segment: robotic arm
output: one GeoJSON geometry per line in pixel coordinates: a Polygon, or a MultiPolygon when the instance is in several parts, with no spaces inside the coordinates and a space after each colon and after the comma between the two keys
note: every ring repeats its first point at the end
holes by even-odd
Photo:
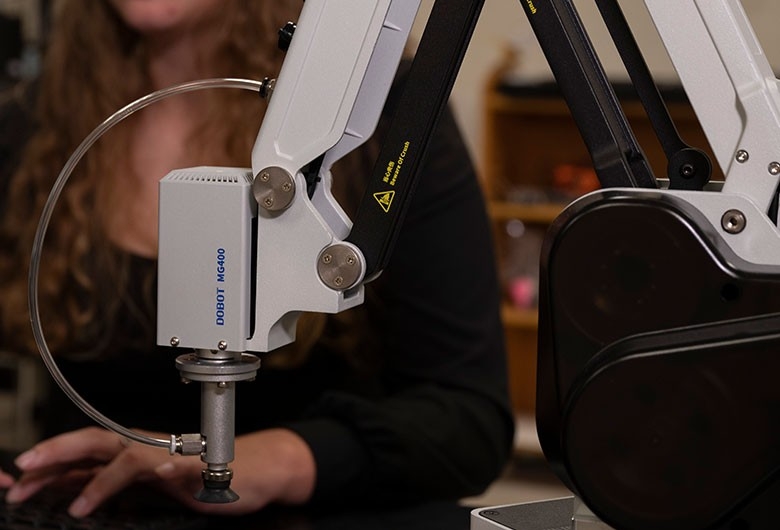
{"type": "Polygon", "coordinates": [[[363,302],[363,284],[381,273],[400,225],[429,138],[446,102],[482,4],[472,0],[436,6],[409,73],[409,78],[353,226],[330,193],[330,169],[337,160],[364,142],[374,131],[420,3],[413,0],[377,0],[354,2],[311,0],[305,4],[279,78],[272,83],[272,97],[252,153],[252,169],[206,167],[173,171],[160,182],[158,344],[195,350],[176,359],[183,379],[201,383],[201,434],[183,435],[175,450],[184,454],[199,454],[207,466],[203,472],[204,488],[197,497],[205,502],[230,502],[238,497],[229,489],[232,473],[227,464],[233,460],[235,383],[254,378],[260,360],[250,352],[268,352],[294,340],[297,320],[302,311],[337,313],[363,302]],[[199,235],[193,246],[190,234],[199,235]]]}
{"type": "Polygon", "coordinates": [[[204,488],[198,497],[205,502],[230,502],[238,498],[229,488],[232,473],[227,465],[233,460],[235,391],[237,381],[253,379],[261,361],[251,352],[267,352],[293,341],[298,317],[302,311],[336,313],[362,303],[366,263],[359,248],[343,241],[352,225],[330,193],[330,167],[339,158],[365,141],[373,131],[420,3],[377,0],[354,2],[311,1],[306,2],[279,78],[269,85],[273,95],[253,150],[251,169],[207,167],[174,171],[160,182],[158,325],[158,344],[195,350],[176,359],[183,379],[201,382],[201,434],[189,436],[192,444],[182,446],[184,453],[200,454],[207,467],[203,472],[204,488]],[[191,234],[198,234],[196,245],[191,243],[191,234]]]}
{"type": "Polygon", "coordinates": [[[740,2],[733,0],[676,2],[672,5],[654,0],[647,0],[646,4],[672,60],[726,178],[722,192],[747,196],[760,211],[767,212],[775,194],[780,174],[780,101],[777,79],[768,62],[740,2]],[[687,31],[679,31],[679,20],[686,20],[687,31]]]}
{"type": "MultiPolygon", "coordinates": [[[[645,0],[728,180],[717,193],[709,190],[709,159],[680,140],[615,0],[596,0],[669,159],[667,190],[648,166],[570,0],[520,0],[585,141],[604,189],[572,203],[553,224],[542,253],[537,420],[542,449],[559,476],[603,519],[619,529],[682,528],[772,527],[774,521],[761,510],[778,499],[777,396],[770,388],[776,361],[780,260],[777,228],[768,213],[780,178],[780,101],[775,80],[738,0],[645,0]]],[[[252,352],[267,352],[294,340],[297,318],[302,311],[340,312],[363,302],[363,285],[381,273],[399,229],[430,136],[449,94],[484,1],[450,0],[435,3],[398,107],[353,224],[330,194],[331,166],[373,133],[420,2],[416,0],[308,0],[304,7],[279,78],[264,87],[272,96],[252,154],[251,169],[198,167],[172,172],[160,182],[158,344],[192,350],[176,360],[183,378],[201,383],[201,433],[172,437],[171,451],[202,457],[204,488],[197,497],[206,502],[230,502],[238,498],[230,489],[234,434],[235,383],[254,378],[261,362],[252,352]]]]}
{"type": "Polygon", "coordinates": [[[337,312],[361,303],[365,261],[359,249],[344,246],[341,252],[352,266],[328,287],[318,276],[316,264],[325,260],[317,255],[346,237],[352,225],[329,192],[330,168],[334,161],[366,140],[373,131],[417,8],[390,11],[390,0],[362,2],[357,6],[336,2],[307,2],[295,31],[282,72],[274,84],[268,110],[252,152],[252,170],[213,169],[181,170],[168,175],[161,184],[160,299],[159,343],[169,345],[174,337],[178,347],[266,352],[294,341],[296,315],[302,311],[337,312]],[[182,234],[203,232],[197,228],[208,230],[210,243],[201,235],[197,245],[191,245],[182,234]],[[201,203],[176,191],[180,188],[192,188],[203,194],[201,203]],[[214,197],[223,188],[226,195],[240,187],[235,199],[214,197]],[[186,264],[201,264],[203,271],[182,266],[186,264]],[[223,179],[209,179],[209,175],[231,175],[223,179]],[[382,74],[379,79],[366,73],[382,74]]]}

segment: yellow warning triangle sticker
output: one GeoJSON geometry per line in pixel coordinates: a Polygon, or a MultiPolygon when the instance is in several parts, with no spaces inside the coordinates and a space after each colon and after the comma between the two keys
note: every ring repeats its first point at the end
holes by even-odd
{"type": "Polygon", "coordinates": [[[388,213],[395,195],[395,191],[388,191],[375,193],[373,195],[384,211],[388,213]]]}

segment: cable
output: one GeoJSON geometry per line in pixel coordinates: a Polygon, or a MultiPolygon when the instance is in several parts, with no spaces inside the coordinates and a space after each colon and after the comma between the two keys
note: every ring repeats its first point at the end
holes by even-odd
{"type": "Polygon", "coordinates": [[[73,153],[61,171],[51,190],[41,215],[33,243],[28,282],[28,292],[30,316],[34,338],[45,364],[55,381],[70,399],[88,416],[104,427],[130,440],[158,447],[168,447],[172,455],[176,450],[176,437],[172,434],[169,440],[154,438],[138,433],[118,424],[101,413],[80,396],[63,375],[56,363],[46,342],[40,319],[38,299],[38,283],[41,255],[45,237],[55,206],[71,174],[81,159],[92,145],[114,126],[134,113],[160,100],[183,93],[212,88],[237,88],[260,92],[266,87],[264,82],[244,79],[217,78],[202,80],[180,84],[151,93],[129,104],[112,115],[92,131],[73,153]]]}

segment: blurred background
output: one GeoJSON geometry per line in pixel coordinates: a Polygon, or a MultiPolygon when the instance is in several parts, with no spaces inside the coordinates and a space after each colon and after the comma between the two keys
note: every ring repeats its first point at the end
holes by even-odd
{"type": "Polygon", "coordinates": [[[32,78],[37,74],[40,64],[40,54],[44,45],[51,0],[0,0],[0,88],[4,88],[20,80],[32,78]]]}

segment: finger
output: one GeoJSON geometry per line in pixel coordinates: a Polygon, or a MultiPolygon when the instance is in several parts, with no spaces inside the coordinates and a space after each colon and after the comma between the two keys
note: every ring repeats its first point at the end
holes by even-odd
{"type": "Polygon", "coordinates": [[[6,501],[10,503],[20,503],[27,500],[45,488],[55,484],[58,489],[70,491],[75,495],[81,488],[95,473],[98,468],[86,469],[69,469],[64,466],[49,467],[44,471],[36,471],[22,474],[9,489],[6,496],[6,501]]]}
{"type": "Polygon", "coordinates": [[[46,486],[57,480],[57,475],[43,475],[36,477],[31,477],[23,478],[13,484],[7,491],[5,499],[8,504],[16,504],[21,503],[33,496],[46,486]]]}
{"type": "Polygon", "coordinates": [[[43,481],[50,477],[52,481],[73,482],[73,477],[86,476],[91,477],[102,464],[97,465],[93,462],[89,461],[81,461],[76,463],[57,464],[23,472],[16,481],[17,484],[35,483],[43,481]]]}
{"type": "Polygon", "coordinates": [[[129,450],[122,452],[102,469],[98,471],[68,508],[68,513],[75,518],[80,518],[90,514],[100,505],[136,481],[153,475],[153,469],[158,463],[156,458],[149,458],[151,454],[148,449],[129,450]]]}
{"type": "Polygon", "coordinates": [[[12,486],[15,482],[15,478],[11,475],[7,473],[0,469],[0,488],[8,488],[12,486]]]}
{"type": "Polygon", "coordinates": [[[77,463],[58,464],[39,469],[35,469],[27,472],[23,472],[15,482],[27,482],[35,480],[39,480],[44,477],[51,476],[58,480],[71,481],[71,477],[77,477],[79,473],[83,476],[92,476],[100,468],[106,464],[87,461],[81,461],[77,463]]]}
{"type": "Polygon", "coordinates": [[[18,456],[14,463],[24,472],[58,464],[75,462],[86,459],[110,460],[118,453],[124,449],[121,438],[109,431],[95,427],[91,427],[80,430],[69,432],[38,443],[34,447],[18,456]]]}

